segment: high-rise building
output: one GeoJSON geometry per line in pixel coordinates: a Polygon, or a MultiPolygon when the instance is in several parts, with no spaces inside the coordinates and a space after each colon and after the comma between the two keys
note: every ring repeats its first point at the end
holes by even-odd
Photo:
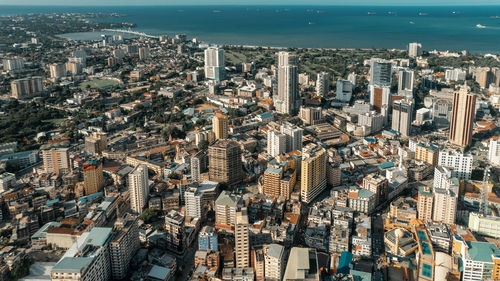
{"type": "Polygon", "coordinates": [[[89,195],[101,191],[104,185],[103,172],[103,165],[101,161],[91,160],[84,164],[82,168],[84,183],[85,195],[89,195]]]}
{"type": "Polygon", "coordinates": [[[194,182],[200,182],[201,180],[201,174],[205,172],[207,170],[208,166],[208,154],[206,150],[202,150],[198,152],[191,158],[191,180],[194,182]]]}
{"type": "Polygon", "coordinates": [[[451,173],[451,177],[455,177],[460,179],[469,180],[471,179],[472,172],[473,166],[473,156],[470,154],[461,152],[457,150],[450,149],[446,149],[439,152],[438,165],[444,167],[452,169],[451,173]]]}
{"type": "Polygon", "coordinates": [[[299,116],[302,121],[307,125],[314,125],[323,122],[323,118],[322,111],[321,107],[307,107],[301,106],[299,116]]]}
{"type": "Polygon", "coordinates": [[[198,189],[194,187],[189,187],[184,193],[184,197],[186,208],[186,216],[188,217],[201,218],[203,214],[203,201],[202,199],[203,195],[202,193],[198,191],[198,189]]]}
{"type": "Polygon", "coordinates": [[[490,139],[489,146],[488,160],[494,165],[500,166],[500,137],[497,136],[490,139]]]}
{"type": "Polygon", "coordinates": [[[382,113],[384,107],[389,107],[391,102],[391,98],[390,87],[387,86],[381,87],[373,85],[369,85],[370,99],[370,103],[372,106],[373,110],[377,111],[378,113],[382,113]]]}
{"type": "Polygon", "coordinates": [[[328,93],[329,92],[330,76],[328,72],[321,72],[317,74],[316,87],[316,95],[319,96],[326,96],[328,93]]]}
{"type": "Polygon", "coordinates": [[[285,259],[286,261],[285,253],[285,249],[282,245],[276,244],[271,244],[265,248],[265,252],[264,256],[265,260],[265,280],[270,280],[277,281],[282,280],[281,278],[284,272],[285,266],[285,259]]]}
{"type": "Polygon", "coordinates": [[[235,238],[235,248],[236,268],[245,268],[250,266],[250,248],[249,225],[248,216],[246,207],[236,213],[235,238]]]}
{"type": "Polygon", "coordinates": [[[230,186],[234,186],[242,181],[244,177],[244,173],[242,167],[241,151],[240,146],[236,141],[220,139],[210,146],[208,151],[209,157],[209,180],[217,182],[224,182],[230,186]]]}
{"type": "Polygon", "coordinates": [[[300,103],[299,96],[298,79],[297,56],[291,54],[287,52],[278,52],[278,94],[276,99],[275,97],[275,106],[278,113],[285,114],[293,115],[297,113],[300,103]]]}
{"type": "Polygon", "coordinates": [[[140,248],[139,231],[137,217],[127,213],[123,216],[117,219],[114,225],[112,238],[109,245],[112,277],[115,280],[122,280],[126,278],[129,271],[129,266],[132,259],[137,250],[140,248]]]}
{"type": "Polygon", "coordinates": [[[69,281],[73,280],[77,281],[96,280],[109,280],[111,277],[111,272],[109,244],[112,234],[112,228],[94,227],[89,232],[85,232],[77,238],[75,242],[51,270],[50,273],[51,280],[69,281]]]}
{"type": "Polygon", "coordinates": [[[150,52],[149,47],[140,47],[139,50],[139,59],[143,60],[150,57],[150,52]]]}
{"type": "Polygon", "coordinates": [[[232,232],[236,223],[236,213],[240,206],[241,198],[236,195],[224,190],[220,194],[215,202],[215,211],[216,215],[215,222],[215,227],[219,230],[225,231],[232,232]]]}
{"type": "Polygon", "coordinates": [[[449,137],[449,141],[453,144],[463,147],[469,146],[472,141],[474,119],[475,117],[476,95],[469,92],[469,87],[463,85],[459,91],[454,93],[452,109],[450,129],[449,137]]]}
{"type": "Polygon", "coordinates": [[[285,272],[282,280],[291,281],[319,281],[319,274],[318,259],[316,249],[312,248],[305,248],[293,247],[291,249],[285,272]]]}
{"type": "Polygon", "coordinates": [[[265,281],[265,258],[264,254],[265,249],[262,247],[252,247],[251,254],[251,262],[253,269],[255,272],[255,281],[265,281]]]}
{"type": "Polygon", "coordinates": [[[286,147],[287,149],[287,136],[284,134],[276,130],[270,128],[267,132],[267,153],[271,156],[275,157],[282,154],[287,152],[286,147]]]}
{"type": "Polygon", "coordinates": [[[392,62],[375,58],[370,60],[370,85],[383,86],[391,86],[392,76],[392,62]]]}
{"type": "Polygon", "coordinates": [[[433,220],[438,222],[442,222],[448,224],[454,224],[455,222],[456,213],[458,198],[458,182],[455,178],[451,178],[452,183],[457,184],[454,186],[449,186],[449,189],[445,188],[434,188],[433,192],[434,196],[433,216],[433,220]]]}
{"type": "Polygon", "coordinates": [[[285,199],[289,199],[295,185],[296,181],[296,170],[292,169],[284,170],[284,168],[278,168],[268,167],[264,173],[263,177],[263,181],[262,192],[263,194],[272,196],[276,198],[280,196],[284,197],[285,199]]]}
{"type": "Polygon", "coordinates": [[[214,227],[208,226],[204,226],[201,230],[199,234],[198,241],[198,246],[199,250],[207,250],[218,251],[218,245],[217,234],[214,227]]]}
{"type": "Polygon", "coordinates": [[[56,78],[61,78],[65,76],[66,76],[66,65],[63,63],[54,63],[50,65],[50,72],[51,78],[58,79],[56,78]]]}
{"type": "Polygon", "coordinates": [[[418,219],[422,220],[423,222],[430,221],[432,220],[432,216],[433,206],[434,196],[432,192],[432,189],[428,186],[420,186],[418,192],[418,200],[417,211],[418,219]]]}
{"type": "Polygon", "coordinates": [[[347,80],[339,79],[336,84],[336,100],[343,102],[348,102],[351,100],[352,96],[353,88],[353,84],[351,81],[347,80]]]}
{"type": "Polygon", "coordinates": [[[376,195],[376,203],[377,205],[384,201],[385,201],[386,198],[388,194],[388,181],[384,176],[371,174],[363,178],[363,188],[372,192],[376,195]]]}
{"type": "Polygon", "coordinates": [[[445,77],[446,81],[465,81],[466,79],[467,72],[465,70],[457,68],[453,69],[447,69],[445,73],[445,77]]]}
{"type": "Polygon", "coordinates": [[[393,106],[392,121],[392,130],[397,131],[404,137],[410,136],[411,132],[411,126],[413,119],[412,120],[413,112],[413,102],[406,100],[399,100],[394,102],[393,106]]]}
{"type": "Polygon", "coordinates": [[[209,47],[204,51],[205,57],[205,78],[207,79],[219,81],[224,79],[224,71],[225,67],[224,60],[224,50],[220,48],[216,47],[209,47]]]}
{"type": "Polygon", "coordinates": [[[40,94],[43,92],[42,77],[36,76],[28,78],[13,80],[11,83],[11,95],[13,98],[20,99],[32,97],[40,94]]]}
{"type": "Polygon", "coordinates": [[[432,114],[433,120],[436,126],[439,128],[449,127],[450,125],[451,116],[452,110],[452,103],[450,100],[446,99],[438,99],[433,102],[432,109],[432,114]]]}
{"type": "Polygon", "coordinates": [[[462,275],[462,280],[465,281],[492,280],[500,280],[500,251],[494,243],[473,241],[465,241],[461,239],[457,241],[459,249],[460,255],[462,261],[461,264],[463,268],[462,275]]]}
{"type": "Polygon", "coordinates": [[[290,152],[302,149],[302,145],[303,129],[289,122],[283,122],[283,123],[280,128],[281,133],[285,134],[286,136],[286,152],[290,152]]]}
{"type": "Polygon", "coordinates": [[[425,162],[435,167],[438,163],[439,155],[439,149],[435,146],[431,144],[421,142],[416,145],[415,154],[415,159],[418,160],[425,162]]]}
{"type": "Polygon", "coordinates": [[[219,113],[217,113],[213,116],[212,121],[212,129],[215,135],[216,140],[217,139],[227,139],[228,137],[228,119],[226,115],[219,113]]]}
{"type": "Polygon", "coordinates": [[[167,243],[167,247],[175,252],[180,253],[183,251],[185,243],[185,217],[181,214],[174,210],[170,210],[165,217],[165,232],[167,243]]]}
{"type": "Polygon", "coordinates": [[[42,156],[44,168],[45,172],[50,173],[54,173],[60,175],[68,172],[71,170],[71,166],[69,156],[69,148],[65,147],[55,147],[51,148],[42,150],[42,156]]]}
{"type": "Polygon", "coordinates": [[[414,58],[415,58],[422,55],[422,46],[420,43],[412,42],[414,43],[409,43],[408,53],[409,57],[414,58]]]}
{"type": "Polygon", "coordinates": [[[3,67],[5,71],[19,71],[23,69],[24,67],[24,59],[22,58],[13,58],[9,59],[4,59],[3,62],[3,67]]]}
{"type": "Polygon", "coordinates": [[[148,168],[145,164],[141,164],[136,166],[128,176],[129,193],[131,208],[134,213],[140,214],[146,205],[149,192],[148,168]]]}
{"type": "Polygon", "coordinates": [[[85,138],[85,151],[88,153],[93,155],[96,154],[102,153],[107,147],[107,134],[103,132],[96,132],[85,138]]]}
{"type": "Polygon", "coordinates": [[[304,147],[302,152],[301,171],[301,198],[303,202],[308,203],[318,196],[326,187],[326,150],[322,146],[312,143],[304,147]]]}
{"type": "Polygon", "coordinates": [[[413,70],[402,69],[398,71],[398,94],[408,99],[412,99],[413,98],[413,94],[415,75],[413,70]]]}

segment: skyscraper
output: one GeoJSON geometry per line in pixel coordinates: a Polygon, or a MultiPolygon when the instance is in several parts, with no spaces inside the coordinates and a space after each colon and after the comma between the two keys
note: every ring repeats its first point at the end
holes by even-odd
{"type": "Polygon", "coordinates": [[[114,225],[112,239],[110,242],[110,250],[111,270],[113,279],[118,280],[124,279],[127,275],[130,263],[135,253],[140,247],[139,232],[137,220],[137,217],[127,213],[122,217],[118,218],[114,225]]]}
{"type": "Polygon", "coordinates": [[[393,106],[392,121],[392,130],[398,131],[402,136],[406,137],[410,136],[411,132],[411,128],[413,111],[413,102],[406,100],[399,100],[394,102],[393,106]]]}
{"type": "Polygon", "coordinates": [[[287,144],[286,140],[287,136],[284,134],[278,131],[273,129],[269,129],[267,132],[267,153],[272,156],[275,157],[282,154],[286,152],[287,144]]]}
{"type": "Polygon", "coordinates": [[[217,113],[213,116],[212,121],[212,129],[215,135],[216,140],[217,139],[227,139],[228,137],[228,119],[226,115],[219,113],[217,113]]]}
{"type": "Polygon", "coordinates": [[[300,103],[299,97],[298,78],[297,57],[287,52],[278,52],[278,94],[275,100],[275,106],[278,113],[285,114],[293,115],[297,113],[300,103]]]}
{"type": "Polygon", "coordinates": [[[336,99],[342,102],[348,102],[351,100],[353,89],[353,85],[351,81],[347,80],[339,79],[336,84],[336,99]]]}
{"type": "Polygon", "coordinates": [[[414,81],[414,76],[415,76],[414,72],[415,71],[402,69],[398,71],[398,94],[408,99],[412,99],[413,97],[414,81]]]}
{"type": "Polygon", "coordinates": [[[265,250],[265,276],[266,280],[277,280],[275,281],[281,280],[285,267],[285,249],[282,245],[276,244],[270,244],[265,250]]]}
{"type": "Polygon", "coordinates": [[[184,196],[186,208],[186,216],[189,217],[201,218],[203,214],[203,210],[202,193],[198,191],[196,187],[190,187],[184,192],[185,194],[184,196]]]}
{"type": "Polygon", "coordinates": [[[50,65],[50,72],[51,78],[60,78],[65,76],[66,74],[66,67],[64,63],[55,63],[50,65]]]}
{"type": "Polygon", "coordinates": [[[224,50],[217,47],[209,47],[204,51],[205,57],[205,75],[206,79],[209,79],[219,81],[224,79],[224,67],[225,69],[224,60],[224,50]]]}
{"type": "Polygon", "coordinates": [[[370,100],[370,104],[372,105],[373,109],[379,113],[382,113],[384,107],[388,107],[390,106],[391,98],[390,88],[389,86],[385,86],[381,87],[380,86],[371,85],[369,86],[370,100]]]}
{"type": "Polygon", "coordinates": [[[217,182],[224,182],[230,186],[234,186],[242,181],[244,176],[242,168],[241,150],[239,145],[236,141],[219,139],[209,147],[209,180],[217,182]]]}
{"type": "Polygon", "coordinates": [[[43,164],[45,172],[50,173],[52,172],[58,175],[65,173],[71,170],[71,166],[69,158],[69,148],[65,147],[53,147],[42,150],[42,154],[43,164]]]}
{"type": "Polygon", "coordinates": [[[250,267],[250,245],[249,228],[249,224],[247,212],[247,208],[242,208],[242,210],[236,213],[235,238],[235,245],[236,267],[240,268],[250,267]]]}
{"type": "Polygon", "coordinates": [[[91,160],[84,164],[82,169],[83,173],[84,183],[85,195],[89,195],[101,191],[104,185],[103,176],[103,165],[101,161],[91,160]]]}
{"type": "Polygon", "coordinates": [[[495,165],[500,166],[500,139],[497,135],[496,137],[491,138],[489,144],[489,148],[488,159],[491,163],[495,165]]]}
{"type": "Polygon", "coordinates": [[[297,150],[301,150],[302,148],[303,129],[289,122],[283,122],[283,123],[280,128],[282,133],[286,135],[286,142],[287,140],[286,148],[286,152],[296,151],[297,150]]]}
{"type": "Polygon", "coordinates": [[[202,150],[197,153],[191,158],[191,178],[193,182],[200,182],[201,180],[201,173],[205,172],[208,166],[208,155],[206,150],[202,150]]]}
{"type": "Polygon", "coordinates": [[[318,196],[326,187],[326,152],[324,148],[317,144],[311,143],[304,147],[302,152],[301,171],[301,198],[303,202],[308,203],[318,196]]]}
{"type": "Polygon", "coordinates": [[[474,119],[475,117],[476,95],[469,92],[470,91],[469,86],[463,85],[459,91],[454,93],[450,126],[449,141],[453,144],[463,147],[469,146],[472,140],[474,119]]]}
{"type": "Polygon", "coordinates": [[[432,220],[433,203],[434,197],[432,190],[429,186],[420,186],[418,192],[418,200],[417,211],[418,219],[422,220],[424,222],[432,220]]]}
{"type": "Polygon", "coordinates": [[[392,74],[392,63],[389,61],[373,58],[375,59],[371,59],[370,67],[370,85],[385,86],[391,86],[392,74]]]}
{"type": "Polygon", "coordinates": [[[422,46],[420,43],[412,42],[414,43],[409,43],[408,53],[409,57],[414,58],[415,58],[422,55],[422,46]]]}
{"type": "Polygon", "coordinates": [[[149,192],[148,167],[144,164],[140,164],[135,167],[133,171],[129,174],[128,178],[129,192],[131,208],[136,214],[140,214],[145,206],[146,205],[149,192]]]}
{"type": "Polygon", "coordinates": [[[280,196],[284,198],[289,199],[295,185],[296,181],[296,171],[293,169],[283,170],[286,168],[278,168],[268,167],[264,173],[263,180],[262,192],[263,194],[272,196],[276,198],[280,196]]]}
{"type": "Polygon", "coordinates": [[[316,95],[319,96],[325,96],[328,94],[329,90],[329,84],[330,76],[328,72],[321,72],[317,74],[316,87],[316,95]]]}

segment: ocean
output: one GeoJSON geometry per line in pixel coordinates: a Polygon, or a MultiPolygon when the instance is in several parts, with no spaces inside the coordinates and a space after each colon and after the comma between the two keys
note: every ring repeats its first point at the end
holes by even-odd
{"type": "MultiPolygon", "coordinates": [[[[183,33],[207,43],[220,44],[285,47],[336,48],[391,48],[404,49],[409,42],[420,42],[426,50],[466,50],[479,53],[500,53],[500,5],[498,6],[439,6],[419,7],[397,6],[399,7],[369,6],[119,6],[107,7],[11,6],[0,6],[0,15],[37,13],[74,12],[96,12],[125,14],[126,16],[117,18],[95,19],[106,21],[133,22],[137,24],[135,30],[154,35],[166,34],[171,35],[183,33]]],[[[71,37],[77,39],[98,39],[98,34],[82,34],[71,37]]]]}

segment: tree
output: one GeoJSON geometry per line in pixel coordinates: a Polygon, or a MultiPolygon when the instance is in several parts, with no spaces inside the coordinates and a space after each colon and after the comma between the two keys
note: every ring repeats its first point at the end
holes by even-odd
{"type": "Polygon", "coordinates": [[[203,140],[199,142],[198,147],[199,150],[204,150],[208,148],[209,144],[208,140],[203,140]]]}
{"type": "Polygon", "coordinates": [[[139,219],[143,220],[147,225],[157,219],[160,213],[159,210],[148,208],[144,210],[139,217],[139,219]]]}

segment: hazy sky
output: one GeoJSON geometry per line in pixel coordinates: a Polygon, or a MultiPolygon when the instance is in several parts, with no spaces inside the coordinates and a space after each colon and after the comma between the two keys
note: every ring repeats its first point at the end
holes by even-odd
{"type": "Polygon", "coordinates": [[[87,5],[229,5],[233,4],[242,5],[411,5],[415,6],[434,5],[500,5],[500,0],[419,0],[415,1],[401,0],[87,0],[83,1],[79,0],[0,0],[0,5],[76,5],[80,6],[87,5]]]}

